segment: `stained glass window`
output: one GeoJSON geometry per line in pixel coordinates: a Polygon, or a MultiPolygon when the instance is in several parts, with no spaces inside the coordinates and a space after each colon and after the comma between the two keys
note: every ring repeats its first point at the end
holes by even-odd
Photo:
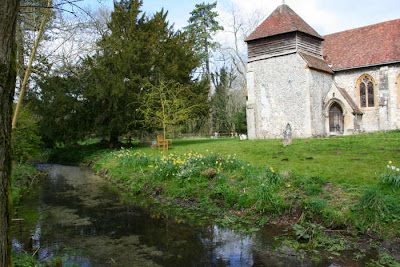
{"type": "Polygon", "coordinates": [[[369,82],[368,85],[368,105],[369,107],[373,107],[374,105],[374,87],[372,82],[369,82]]]}
{"type": "Polygon", "coordinates": [[[364,75],[360,77],[359,82],[359,86],[360,106],[363,108],[370,107],[374,107],[375,105],[375,92],[374,83],[372,79],[373,78],[368,75],[364,75]]]}
{"type": "Polygon", "coordinates": [[[362,83],[360,85],[360,101],[361,107],[365,107],[367,106],[366,103],[366,90],[365,85],[366,84],[362,83]]]}

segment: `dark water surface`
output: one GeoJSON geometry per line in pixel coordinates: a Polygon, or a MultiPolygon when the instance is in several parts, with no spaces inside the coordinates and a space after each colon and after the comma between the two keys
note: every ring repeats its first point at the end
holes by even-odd
{"type": "MultiPolygon", "coordinates": [[[[187,223],[153,213],[149,209],[134,203],[128,203],[105,181],[86,168],[45,164],[38,167],[50,174],[29,196],[24,198],[17,216],[25,218],[24,222],[13,224],[13,246],[16,251],[37,251],[38,258],[42,260],[55,255],[63,255],[63,264],[77,264],[73,266],[295,266],[314,266],[310,263],[272,254],[273,235],[277,230],[271,229],[262,231],[252,236],[240,234],[228,229],[209,224],[204,226],[187,223]]],[[[325,261],[317,266],[337,266],[325,261]]]]}

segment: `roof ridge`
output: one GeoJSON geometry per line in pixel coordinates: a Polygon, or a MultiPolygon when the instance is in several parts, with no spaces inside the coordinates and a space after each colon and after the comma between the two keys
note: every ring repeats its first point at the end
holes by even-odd
{"type": "Polygon", "coordinates": [[[364,67],[374,66],[384,64],[391,64],[400,61],[400,19],[396,19],[344,31],[324,36],[325,40],[324,45],[323,54],[329,64],[332,64],[335,71],[364,67]]]}
{"type": "Polygon", "coordinates": [[[400,23],[400,18],[396,19],[385,21],[380,22],[368,25],[358,27],[345,30],[332,33],[324,35],[322,36],[325,37],[332,35],[339,34],[344,32],[348,32],[354,30],[363,29],[361,28],[366,28],[374,26],[381,24],[389,23],[395,21],[399,21],[400,23]]]}

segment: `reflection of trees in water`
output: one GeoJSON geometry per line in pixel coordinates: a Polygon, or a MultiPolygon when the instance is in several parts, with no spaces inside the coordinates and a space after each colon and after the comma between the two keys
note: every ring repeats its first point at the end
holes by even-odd
{"type": "Polygon", "coordinates": [[[160,216],[153,216],[146,210],[132,204],[124,204],[118,193],[105,187],[106,182],[79,168],[55,165],[51,165],[46,168],[52,175],[38,188],[40,202],[36,203],[34,209],[43,208],[44,217],[40,222],[40,233],[36,236],[41,247],[39,256],[43,258],[58,253],[64,252],[66,247],[87,251],[90,256],[80,257],[71,257],[71,262],[77,262],[81,263],[89,261],[100,264],[108,262],[111,258],[119,264],[131,264],[135,262],[141,266],[153,266],[157,263],[164,266],[227,266],[231,264],[235,266],[251,266],[253,262],[252,258],[251,241],[249,237],[237,235],[232,231],[214,226],[199,226],[183,223],[178,223],[172,218],[164,218],[160,216]]]}
{"type": "Polygon", "coordinates": [[[227,228],[219,227],[215,225],[209,228],[209,236],[202,240],[206,247],[210,247],[211,257],[213,266],[253,266],[252,239],[247,235],[241,235],[227,228]]]}

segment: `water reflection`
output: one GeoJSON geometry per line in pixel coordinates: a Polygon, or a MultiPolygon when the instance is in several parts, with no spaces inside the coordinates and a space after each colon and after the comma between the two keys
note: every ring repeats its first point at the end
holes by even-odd
{"type": "Polygon", "coordinates": [[[133,204],[125,204],[115,192],[111,190],[105,181],[95,175],[89,170],[83,168],[57,165],[42,165],[38,167],[50,174],[49,178],[41,184],[36,193],[24,200],[24,206],[21,210],[21,216],[28,215],[35,210],[40,216],[37,221],[27,221],[23,227],[14,227],[14,248],[20,251],[38,250],[38,259],[44,259],[56,255],[62,255],[65,263],[76,263],[82,266],[253,266],[252,243],[250,237],[237,234],[233,231],[215,226],[200,226],[183,223],[177,223],[171,218],[164,218],[160,216],[154,216],[142,208],[133,204]],[[27,240],[28,236],[32,237],[32,245],[27,240]]]}
{"type": "Polygon", "coordinates": [[[259,234],[252,237],[213,225],[202,226],[178,222],[172,218],[158,214],[153,214],[142,206],[134,204],[126,204],[115,190],[110,187],[108,183],[85,168],[57,165],[39,165],[40,169],[51,174],[30,196],[25,198],[19,212],[25,219],[24,223],[14,225],[14,234],[13,247],[18,251],[37,251],[38,258],[43,260],[56,255],[61,255],[64,264],[78,264],[78,266],[217,266],[311,266],[306,262],[277,256],[272,253],[272,234],[259,234]]]}

